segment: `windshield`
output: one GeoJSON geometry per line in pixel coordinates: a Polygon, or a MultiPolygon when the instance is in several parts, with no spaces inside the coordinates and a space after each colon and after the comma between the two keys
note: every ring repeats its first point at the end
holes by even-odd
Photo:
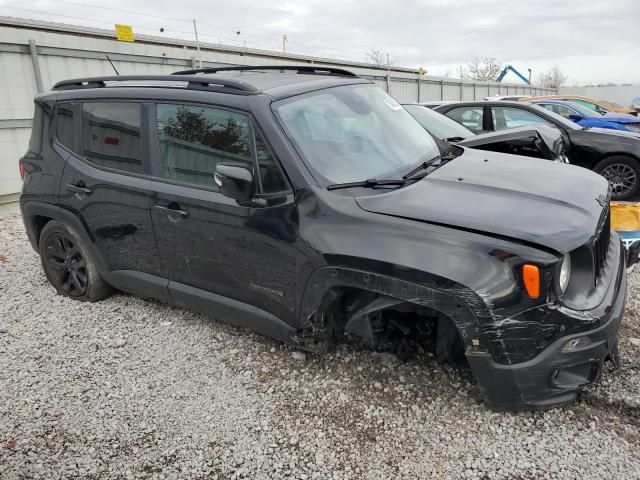
{"type": "Polygon", "coordinates": [[[533,103],[529,103],[530,107],[534,109],[539,111],[552,119],[557,123],[562,125],[563,128],[574,130],[582,130],[583,127],[575,123],[552,111],[540,106],[533,103]]]}
{"type": "Polygon", "coordinates": [[[568,107],[573,108],[571,109],[575,110],[585,117],[601,117],[601,115],[597,113],[597,112],[582,105],[576,102],[570,101],[568,107]]]}
{"type": "Polygon", "coordinates": [[[420,105],[404,105],[405,109],[428,131],[437,138],[442,140],[456,138],[466,139],[476,135],[472,131],[446,116],[420,105]]]}
{"type": "Polygon", "coordinates": [[[399,104],[381,89],[373,85],[350,85],[327,89],[291,98],[277,103],[274,108],[276,115],[297,148],[314,173],[321,175],[326,183],[333,184],[384,178],[394,174],[404,173],[417,163],[439,155],[439,150],[434,140],[424,128],[399,104]]]}
{"type": "Polygon", "coordinates": [[[577,102],[577,101],[570,100],[568,101],[559,102],[547,101],[541,101],[536,104],[545,108],[549,111],[551,111],[565,118],[569,118],[569,116],[577,113],[587,118],[601,118],[601,114],[577,102]]]}

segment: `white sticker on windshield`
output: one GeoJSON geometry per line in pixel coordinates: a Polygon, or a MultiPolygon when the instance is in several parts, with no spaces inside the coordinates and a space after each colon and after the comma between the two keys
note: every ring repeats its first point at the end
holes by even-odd
{"type": "Polygon", "coordinates": [[[389,107],[390,108],[395,111],[400,110],[402,107],[397,101],[390,97],[389,97],[384,100],[384,101],[389,107]]]}

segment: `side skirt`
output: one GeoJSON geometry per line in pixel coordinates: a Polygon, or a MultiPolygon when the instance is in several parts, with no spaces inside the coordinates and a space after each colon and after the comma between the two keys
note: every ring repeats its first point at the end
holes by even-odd
{"type": "Polygon", "coordinates": [[[296,332],[294,328],[273,315],[257,307],[204,290],[177,282],[169,281],[169,293],[174,304],[198,311],[242,328],[246,328],[261,334],[289,344],[293,344],[292,339],[296,332]]]}
{"type": "Polygon", "coordinates": [[[289,344],[293,344],[292,338],[296,332],[294,328],[273,315],[257,307],[201,289],[153,275],[131,270],[107,271],[103,275],[106,281],[118,289],[142,297],[151,297],[167,303],[193,310],[242,328],[246,328],[258,333],[289,344]]]}

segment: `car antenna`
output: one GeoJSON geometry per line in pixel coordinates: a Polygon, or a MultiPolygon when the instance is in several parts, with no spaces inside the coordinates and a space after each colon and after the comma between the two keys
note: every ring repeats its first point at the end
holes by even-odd
{"type": "Polygon", "coordinates": [[[116,76],[119,76],[119,72],[118,71],[114,65],[110,58],[106,53],[105,56],[109,62],[116,74],[116,76]]]}

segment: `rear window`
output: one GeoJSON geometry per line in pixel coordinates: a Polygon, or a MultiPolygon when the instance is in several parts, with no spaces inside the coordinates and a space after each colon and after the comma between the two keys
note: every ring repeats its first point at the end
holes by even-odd
{"type": "Polygon", "coordinates": [[[58,142],[68,149],[73,150],[74,146],[73,142],[74,138],[74,118],[73,103],[61,103],[56,106],[55,123],[55,131],[58,142]]]}
{"type": "Polygon", "coordinates": [[[97,102],[95,103],[83,103],[82,114],[82,142],[83,154],[87,160],[98,165],[134,173],[143,173],[142,156],[141,125],[141,105],[136,103],[110,102],[97,102]]]}

